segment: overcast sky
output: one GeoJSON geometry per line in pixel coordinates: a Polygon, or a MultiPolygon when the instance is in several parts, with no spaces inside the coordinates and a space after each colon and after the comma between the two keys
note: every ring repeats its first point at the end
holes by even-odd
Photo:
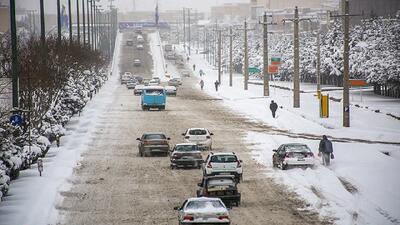
{"type": "MultiPolygon", "coordinates": [[[[211,6],[215,5],[219,5],[225,3],[249,2],[251,0],[158,0],[159,4],[159,10],[161,11],[175,9],[181,9],[182,7],[186,7],[203,11],[209,11],[211,6]]],[[[135,0],[136,4],[136,9],[140,11],[154,11],[157,0],[135,0]]],[[[120,11],[132,11],[134,5],[133,0],[115,0],[114,3],[120,11]]],[[[39,0],[25,0],[21,1],[16,1],[17,6],[29,9],[39,9],[39,0]]],[[[49,13],[56,13],[56,0],[44,0],[45,4],[45,11],[49,13]]],[[[108,5],[109,0],[100,0],[100,4],[104,5],[108,5]]],[[[75,6],[77,0],[71,0],[72,5],[75,6]]],[[[60,0],[66,2],[67,4],[67,0],[60,0]]]]}

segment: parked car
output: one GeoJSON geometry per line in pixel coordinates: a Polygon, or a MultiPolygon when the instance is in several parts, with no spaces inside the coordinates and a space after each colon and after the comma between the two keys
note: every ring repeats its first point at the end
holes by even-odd
{"type": "Polygon", "coordinates": [[[190,77],[191,72],[187,70],[183,70],[181,73],[181,77],[190,77]]]}
{"type": "Polygon", "coordinates": [[[141,66],[141,60],[139,59],[135,59],[133,63],[134,65],[134,66],[138,67],[141,66]]]}
{"type": "Polygon", "coordinates": [[[203,177],[202,181],[198,184],[199,188],[196,193],[197,193],[197,197],[218,197],[223,201],[225,205],[229,207],[233,204],[239,207],[241,199],[241,195],[238,190],[237,183],[233,175],[218,175],[214,176],[209,176],[203,177]]]}
{"type": "Polygon", "coordinates": [[[142,110],[149,110],[152,108],[156,108],[160,110],[164,110],[166,105],[166,93],[164,88],[160,86],[148,86],[143,89],[141,97],[141,104],[142,110]]]}
{"type": "Polygon", "coordinates": [[[182,85],[182,82],[180,78],[173,78],[169,80],[168,83],[169,86],[173,86],[178,87],[176,86],[182,85]]]}
{"type": "Polygon", "coordinates": [[[177,94],[177,88],[174,86],[165,86],[166,94],[169,95],[176,96],[177,94]]]}
{"type": "Polygon", "coordinates": [[[230,216],[228,210],[222,201],[218,198],[213,198],[202,197],[198,198],[190,198],[185,201],[180,207],[176,207],[173,209],[178,210],[178,217],[179,225],[196,224],[212,224],[216,225],[217,224],[230,225],[231,221],[230,216]]]}
{"type": "Polygon", "coordinates": [[[146,78],[144,79],[143,80],[142,84],[146,86],[148,86],[151,79],[146,78]]]}
{"type": "Polygon", "coordinates": [[[140,85],[143,81],[143,77],[140,75],[133,75],[133,78],[138,81],[139,84],[140,82],[140,85]]]}
{"type": "Polygon", "coordinates": [[[159,84],[157,80],[151,79],[148,84],[148,86],[158,86],[159,84]]]}
{"type": "Polygon", "coordinates": [[[203,162],[202,156],[200,151],[199,150],[197,145],[193,143],[182,143],[180,144],[176,144],[172,151],[170,155],[171,169],[173,169],[177,167],[195,167],[200,169],[203,162]]]}
{"type": "Polygon", "coordinates": [[[212,150],[212,140],[211,136],[213,135],[215,135],[208,130],[209,129],[203,128],[188,128],[183,134],[182,132],[182,136],[184,136],[184,142],[195,143],[199,146],[199,148],[208,150],[212,150]]]}
{"type": "Polygon", "coordinates": [[[136,138],[139,142],[138,147],[139,151],[139,155],[142,157],[151,156],[155,154],[160,154],[166,156],[168,156],[170,148],[169,143],[170,138],[167,138],[165,134],[161,133],[146,133],[141,136],[141,138],[136,138]]]}
{"type": "Polygon", "coordinates": [[[143,89],[147,86],[143,85],[136,85],[134,89],[134,95],[141,95],[143,91],[143,89]]]}
{"type": "Polygon", "coordinates": [[[125,72],[121,77],[121,84],[126,84],[128,80],[129,80],[133,77],[132,76],[131,72],[125,72]]]}
{"type": "Polygon", "coordinates": [[[133,46],[133,40],[131,39],[127,39],[126,44],[128,46],[133,46]]]}
{"type": "Polygon", "coordinates": [[[291,143],[287,144],[282,144],[278,149],[274,149],[273,160],[273,167],[278,167],[284,170],[291,166],[303,166],[310,167],[314,166],[315,162],[314,154],[306,144],[296,143],[291,143]]]}
{"type": "Polygon", "coordinates": [[[141,44],[138,44],[136,47],[137,50],[143,50],[144,48],[145,47],[141,44]]]}
{"type": "Polygon", "coordinates": [[[243,169],[241,164],[242,162],[237,156],[234,152],[216,153],[211,152],[207,157],[204,164],[203,165],[203,175],[205,176],[224,175],[234,175],[236,180],[239,182],[242,180],[243,169]]]}

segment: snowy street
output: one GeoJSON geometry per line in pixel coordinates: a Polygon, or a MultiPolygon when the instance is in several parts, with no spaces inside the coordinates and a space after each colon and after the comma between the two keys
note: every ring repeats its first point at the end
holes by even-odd
{"type": "Polygon", "coordinates": [[[0,225],[305,225],[400,225],[400,38],[400,0],[383,0],[378,4],[369,0],[304,0],[300,1],[280,0],[165,0],[161,1],[115,0],[38,1],[34,4],[16,0],[0,0],[0,163],[0,225]]]}

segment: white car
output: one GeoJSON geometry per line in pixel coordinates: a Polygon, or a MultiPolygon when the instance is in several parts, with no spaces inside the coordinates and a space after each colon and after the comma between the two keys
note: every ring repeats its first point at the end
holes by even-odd
{"type": "Polygon", "coordinates": [[[135,59],[133,63],[135,65],[133,66],[137,66],[135,67],[141,66],[141,60],[139,59],[135,59]]]}
{"type": "Polygon", "coordinates": [[[231,221],[230,216],[228,210],[222,201],[218,198],[199,197],[201,198],[190,198],[185,201],[180,207],[176,207],[173,209],[178,210],[179,216],[178,214],[179,225],[192,224],[218,224],[230,225],[231,221]]]}
{"type": "Polygon", "coordinates": [[[274,149],[273,159],[273,167],[278,167],[284,170],[289,167],[296,166],[313,167],[315,164],[315,158],[313,153],[309,147],[305,144],[299,143],[289,143],[287,144],[282,144],[278,149],[274,149]]]}
{"type": "Polygon", "coordinates": [[[134,95],[141,95],[143,91],[146,86],[144,85],[136,85],[134,89],[134,95]]]}
{"type": "Polygon", "coordinates": [[[182,133],[182,136],[184,136],[184,142],[191,143],[195,143],[202,149],[212,150],[212,140],[211,135],[212,137],[213,133],[209,132],[209,130],[205,128],[189,128],[189,129],[184,132],[186,133],[182,133]]]}
{"type": "Polygon", "coordinates": [[[157,80],[153,79],[149,81],[148,86],[159,86],[159,84],[157,80]]]}
{"type": "Polygon", "coordinates": [[[121,84],[126,84],[128,80],[129,81],[132,77],[132,76],[131,72],[125,72],[121,77],[121,84]]]}
{"type": "Polygon", "coordinates": [[[171,95],[176,96],[177,94],[177,88],[174,86],[165,86],[166,93],[167,95],[171,95]]]}
{"type": "Polygon", "coordinates": [[[243,170],[242,166],[242,162],[234,152],[215,153],[211,152],[207,157],[204,164],[203,165],[203,175],[205,176],[222,175],[234,175],[237,181],[240,182],[242,179],[243,170]]]}
{"type": "Polygon", "coordinates": [[[136,47],[137,50],[143,50],[144,48],[145,47],[141,44],[138,44],[136,47]]]}

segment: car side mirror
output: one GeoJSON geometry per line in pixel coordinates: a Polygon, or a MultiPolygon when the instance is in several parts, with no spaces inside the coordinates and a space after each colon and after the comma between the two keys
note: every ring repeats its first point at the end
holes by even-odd
{"type": "Polygon", "coordinates": [[[276,152],[277,152],[277,149],[274,149],[271,151],[276,152]]]}
{"type": "Polygon", "coordinates": [[[202,187],[202,183],[198,183],[197,186],[202,187]]]}
{"type": "Polygon", "coordinates": [[[183,136],[185,136],[185,133],[180,134],[183,136]]]}
{"type": "Polygon", "coordinates": [[[215,135],[212,133],[210,133],[210,135],[215,135]]]}
{"type": "Polygon", "coordinates": [[[171,140],[172,139],[168,137],[167,140],[171,140]]]}
{"type": "Polygon", "coordinates": [[[243,163],[243,160],[239,160],[240,163],[243,163]]]}
{"type": "Polygon", "coordinates": [[[179,206],[175,206],[173,209],[175,210],[179,210],[180,207],[179,206]]]}
{"type": "Polygon", "coordinates": [[[136,140],[140,141],[142,139],[138,138],[136,140]]]}

